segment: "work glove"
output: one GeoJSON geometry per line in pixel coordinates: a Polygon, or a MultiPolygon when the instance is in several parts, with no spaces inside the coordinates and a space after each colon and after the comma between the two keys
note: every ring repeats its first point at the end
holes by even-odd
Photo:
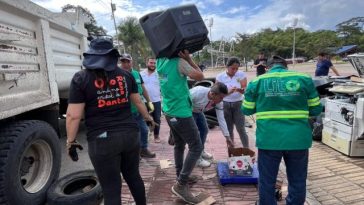
{"type": "Polygon", "coordinates": [[[146,103],[149,114],[150,113],[154,112],[154,106],[152,102],[148,102],[146,103]]]}
{"type": "Polygon", "coordinates": [[[78,161],[79,158],[78,157],[77,149],[82,150],[83,150],[83,148],[81,144],[80,144],[75,140],[72,142],[68,142],[68,140],[66,145],[67,149],[67,152],[70,158],[74,161],[78,161]]]}

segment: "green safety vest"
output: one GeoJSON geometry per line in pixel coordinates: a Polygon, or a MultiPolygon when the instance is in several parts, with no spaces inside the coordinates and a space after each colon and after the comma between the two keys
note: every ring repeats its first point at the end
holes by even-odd
{"type": "Polygon", "coordinates": [[[165,114],[172,117],[179,117],[183,118],[192,117],[192,103],[188,87],[187,80],[187,76],[181,75],[178,68],[179,64],[179,58],[174,58],[170,59],[166,58],[157,58],[157,70],[159,77],[161,90],[161,94],[163,98],[162,103],[162,109],[165,114]]]}
{"type": "Polygon", "coordinates": [[[279,65],[272,67],[269,72],[258,77],[249,83],[245,93],[245,98],[242,104],[242,110],[245,115],[249,115],[256,114],[257,129],[256,130],[256,145],[259,149],[276,150],[293,150],[308,149],[312,144],[312,131],[308,121],[309,116],[318,116],[322,111],[322,106],[316,89],[310,76],[306,74],[287,70],[287,69],[279,65]]]}

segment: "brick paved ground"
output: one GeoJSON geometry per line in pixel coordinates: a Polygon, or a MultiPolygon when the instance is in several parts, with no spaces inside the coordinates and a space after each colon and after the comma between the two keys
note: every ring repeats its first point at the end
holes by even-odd
{"type": "MultiPolygon", "coordinates": [[[[351,158],[347,157],[319,142],[314,142],[313,147],[310,151],[310,157],[307,192],[308,191],[306,204],[315,205],[319,204],[326,205],[339,205],[343,204],[364,205],[364,162],[363,158],[351,158]]],[[[257,189],[256,185],[229,185],[221,186],[216,175],[216,161],[225,160],[227,156],[225,140],[222,136],[218,127],[210,130],[206,145],[206,150],[214,155],[214,162],[211,167],[203,169],[196,167],[193,172],[193,174],[200,176],[200,181],[196,184],[192,186],[192,190],[197,193],[202,191],[210,193],[216,200],[216,204],[237,205],[254,204],[257,198],[257,189]]],[[[146,186],[148,204],[153,205],[181,205],[185,203],[172,194],[170,190],[175,181],[175,170],[173,166],[162,170],[159,165],[159,160],[169,159],[173,161],[173,147],[167,144],[168,128],[163,119],[161,133],[162,143],[156,144],[152,142],[150,146],[153,151],[157,152],[157,158],[153,159],[143,159],[140,165],[140,169],[146,186]]],[[[124,182],[122,194],[123,204],[133,204],[133,200],[126,184],[124,182]]],[[[287,181],[284,172],[280,170],[279,177],[284,180],[283,189],[283,195],[286,196],[287,192],[287,181]]],[[[250,139],[250,145],[254,148],[255,140],[254,132],[255,128],[247,128],[250,139]]],[[[280,169],[285,170],[283,162],[280,169]]],[[[282,205],[286,203],[282,201],[278,204],[282,205]]]]}
{"type": "MultiPolygon", "coordinates": [[[[216,162],[220,160],[226,160],[227,156],[226,144],[219,128],[217,127],[210,130],[208,138],[205,145],[207,151],[213,154],[214,158],[214,162],[211,167],[202,169],[203,168],[196,167],[193,172],[194,175],[198,175],[200,179],[198,183],[192,186],[192,190],[196,193],[201,192],[207,192],[217,200],[216,204],[237,205],[254,204],[257,199],[257,189],[256,185],[251,185],[247,184],[243,185],[229,185],[221,186],[216,175],[216,162]]],[[[146,186],[148,204],[163,205],[173,204],[176,205],[181,205],[185,203],[172,194],[170,190],[175,181],[175,170],[173,165],[170,167],[162,170],[159,165],[159,160],[171,160],[173,163],[173,147],[167,144],[168,128],[163,118],[162,122],[161,133],[162,143],[157,144],[152,142],[149,147],[158,154],[156,159],[142,159],[140,166],[141,173],[146,186]]],[[[132,204],[133,200],[126,184],[123,184],[122,194],[123,204],[132,204]]],[[[250,144],[253,148],[255,143],[254,136],[255,127],[251,128],[246,128],[250,137],[250,144]]],[[[283,172],[279,172],[279,177],[285,181],[283,188],[283,195],[286,196],[287,187],[286,178],[283,172]]],[[[236,139],[235,142],[241,146],[240,140],[236,139]]],[[[279,204],[286,204],[282,200],[279,204]]],[[[284,169],[283,163],[280,169],[284,169]]],[[[248,120],[252,123],[251,119],[248,120]]]]}
{"type": "MultiPolygon", "coordinates": [[[[364,158],[351,158],[347,157],[319,142],[314,142],[312,149],[310,151],[310,156],[306,204],[313,205],[339,205],[343,204],[358,205],[364,205],[364,158]]],[[[216,176],[216,161],[222,160],[226,160],[227,154],[225,140],[222,136],[218,127],[210,130],[205,146],[207,151],[213,154],[214,158],[214,162],[211,167],[203,169],[198,167],[194,169],[193,174],[200,176],[201,180],[196,184],[192,186],[192,191],[197,192],[203,191],[209,193],[217,200],[216,204],[237,205],[254,204],[257,199],[257,187],[254,185],[229,185],[221,186],[216,176]]],[[[175,181],[175,173],[173,165],[166,169],[161,169],[158,161],[168,159],[173,161],[173,147],[167,144],[167,138],[169,130],[164,120],[162,120],[161,128],[161,135],[162,143],[158,144],[151,142],[150,148],[157,153],[157,158],[153,159],[143,159],[140,165],[141,174],[145,183],[148,201],[149,205],[181,205],[185,203],[172,194],[170,190],[175,181]]],[[[124,182],[122,193],[123,204],[133,204],[133,200],[126,184],[124,182]]],[[[337,64],[336,67],[340,70],[341,74],[351,74],[356,73],[349,64],[337,64]]],[[[283,199],[287,194],[287,182],[284,170],[285,170],[284,163],[282,163],[279,178],[283,179],[283,199]]],[[[250,145],[255,151],[255,128],[247,128],[250,139],[250,145]]],[[[308,64],[295,69],[312,74],[314,71],[315,65],[308,64]]],[[[255,77],[255,73],[253,70],[249,70],[248,74],[248,81],[255,77]]],[[[206,77],[216,76],[216,71],[206,72],[206,77]]],[[[282,201],[278,204],[282,205],[286,202],[282,201]]],[[[253,120],[247,119],[253,124],[253,120]]],[[[234,141],[240,143],[238,139],[234,141]]]]}

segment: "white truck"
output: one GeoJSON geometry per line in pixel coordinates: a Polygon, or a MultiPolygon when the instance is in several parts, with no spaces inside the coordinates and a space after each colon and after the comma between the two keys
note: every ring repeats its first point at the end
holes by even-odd
{"type": "Polygon", "coordinates": [[[68,88],[73,74],[82,69],[82,53],[87,47],[87,32],[84,26],[85,18],[77,13],[53,13],[27,0],[0,0],[0,204],[19,205],[31,204],[36,205],[45,203],[47,189],[58,177],[60,171],[61,155],[59,136],[58,120],[65,112],[67,105],[68,88]]]}

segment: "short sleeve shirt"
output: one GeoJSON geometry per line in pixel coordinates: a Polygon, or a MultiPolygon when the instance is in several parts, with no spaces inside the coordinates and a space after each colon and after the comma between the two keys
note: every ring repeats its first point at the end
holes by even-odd
{"type": "MultiPolygon", "coordinates": [[[[260,65],[257,68],[257,76],[261,75],[265,73],[266,73],[266,66],[260,65]]],[[[257,65],[261,63],[262,64],[266,65],[267,63],[267,59],[265,58],[261,59],[257,59],[254,61],[254,65],[257,65]]]]}
{"type": "Polygon", "coordinates": [[[131,129],[138,129],[137,125],[131,114],[130,108],[131,104],[130,99],[130,94],[139,92],[135,81],[131,74],[119,68],[110,72],[105,72],[105,78],[99,77],[93,72],[89,70],[83,70],[76,73],[71,81],[69,99],[69,103],[85,103],[85,122],[87,129],[87,136],[89,140],[106,131],[123,131],[131,129]]]}
{"type": "Polygon", "coordinates": [[[150,74],[149,74],[147,70],[145,70],[140,73],[140,74],[144,82],[144,86],[146,89],[150,98],[151,102],[159,102],[161,101],[161,97],[159,79],[158,74],[156,71],[150,74]]]}
{"type": "Polygon", "coordinates": [[[331,66],[332,68],[333,64],[332,65],[331,61],[324,59],[326,60],[321,60],[317,62],[315,74],[315,76],[328,76],[329,70],[331,66]]]}
{"type": "MultiPolygon", "coordinates": [[[[241,84],[240,81],[245,79],[246,78],[246,74],[243,72],[238,70],[233,77],[228,76],[226,72],[223,72],[217,75],[216,80],[220,82],[225,84],[229,90],[233,88],[233,87],[240,88],[241,88],[241,84]]],[[[234,102],[241,101],[243,100],[243,96],[242,94],[238,92],[235,92],[231,94],[224,97],[223,101],[230,102],[234,102]]]]}

